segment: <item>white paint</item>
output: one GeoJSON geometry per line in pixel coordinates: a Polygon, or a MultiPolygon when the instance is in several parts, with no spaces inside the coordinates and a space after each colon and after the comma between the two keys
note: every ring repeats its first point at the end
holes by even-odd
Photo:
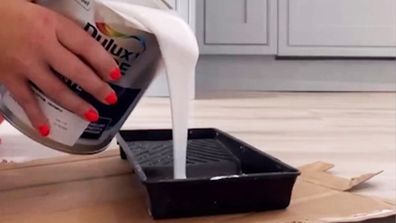
{"type": "MultiPolygon", "coordinates": [[[[195,0],[164,0],[175,10],[176,10],[179,15],[189,24],[193,31],[195,31],[195,0]]],[[[167,84],[166,72],[162,72],[155,78],[153,82],[147,90],[144,96],[154,97],[152,96],[159,97],[169,97],[169,90],[167,84]]],[[[192,87],[189,92],[190,96],[190,100],[195,98],[195,79],[191,79],[191,85],[192,87]]]]}
{"type": "Polygon", "coordinates": [[[174,174],[175,178],[186,178],[186,164],[187,144],[189,109],[189,91],[191,87],[191,81],[195,76],[195,68],[199,54],[197,42],[195,37],[191,29],[186,22],[174,14],[170,12],[127,3],[123,2],[107,0],[102,0],[98,2],[98,7],[103,6],[108,7],[125,19],[127,25],[152,33],[156,36],[160,46],[164,64],[166,69],[171,99],[173,130],[174,154],[174,174]]]}
{"type": "Polygon", "coordinates": [[[238,178],[241,176],[239,175],[230,175],[226,176],[219,176],[210,178],[211,181],[215,181],[220,180],[234,178],[238,178]]]}

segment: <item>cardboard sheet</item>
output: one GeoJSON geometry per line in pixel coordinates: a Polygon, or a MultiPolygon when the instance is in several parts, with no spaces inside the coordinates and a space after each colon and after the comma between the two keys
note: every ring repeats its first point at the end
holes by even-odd
{"type": "Polygon", "coordinates": [[[377,218],[382,218],[396,215],[396,206],[390,202],[375,198],[358,195],[351,192],[353,188],[367,181],[373,177],[381,173],[382,171],[366,174],[348,179],[332,175],[326,172],[335,166],[324,162],[316,162],[299,168],[302,173],[298,179],[295,186],[290,207],[285,211],[279,211],[259,213],[243,216],[239,220],[235,219],[228,222],[253,222],[284,223],[333,222],[357,222],[377,218]]]}
{"type": "MultiPolygon", "coordinates": [[[[139,188],[139,183],[132,175],[131,170],[127,162],[120,160],[118,151],[108,151],[101,154],[88,157],[71,156],[42,160],[33,161],[21,164],[12,163],[0,165],[0,176],[2,181],[0,185],[0,222],[27,222],[139,222],[152,223],[156,222],[148,215],[143,193],[139,188]],[[111,193],[102,193],[105,191],[111,191],[111,193]],[[44,196],[47,202],[42,202],[44,196]]],[[[364,183],[381,172],[379,171],[348,179],[336,176],[328,172],[334,165],[323,162],[316,162],[299,168],[302,173],[295,185],[290,206],[286,210],[228,215],[209,216],[194,218],[172,219],[158,222],[181,223],[277,223],[346,222],[358,222],[373,219],[387,218],[390,222],[396,222],[391,218],[386,217],[396,216],[396,204],[377,198],[359,195],[353,192],[355,187],[364,183]]]]}

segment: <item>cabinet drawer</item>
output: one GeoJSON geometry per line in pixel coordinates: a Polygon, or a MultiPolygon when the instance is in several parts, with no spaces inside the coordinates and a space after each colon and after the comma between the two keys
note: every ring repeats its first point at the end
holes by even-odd
{"type": "Polygon", "coordinates": [[[231,1],[227,0],[205,0],[205,13],[204,17],[205,21],[205,44],[212,44],[268,44],[268,24],[269,20],[267,17],[269,8],[268,5],[268,1],[258,0],[235,0],[231,1]]]}
{"type": "Polygon", "coordinates": [[[198,0],[197,5],[198,26],[197,28],[199,41],[201,46],[201,50],[203,54],[275,54],[277,42],[277,0],[198,0]]]}
{"type": "Polygon", "coordinates": [[[396,56],[396,0],[284,0],[280,0],[280,45],[279,54],[284,55],[355,56],[396,56]]]}

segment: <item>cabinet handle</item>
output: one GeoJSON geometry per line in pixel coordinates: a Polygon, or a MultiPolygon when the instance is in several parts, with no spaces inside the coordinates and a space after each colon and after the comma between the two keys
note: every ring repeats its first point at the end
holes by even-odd
{"type": "Polygon", "coordinates": [[[245,24],[248,23],[248,0],[244,0],[244,22],[245,24]]]}

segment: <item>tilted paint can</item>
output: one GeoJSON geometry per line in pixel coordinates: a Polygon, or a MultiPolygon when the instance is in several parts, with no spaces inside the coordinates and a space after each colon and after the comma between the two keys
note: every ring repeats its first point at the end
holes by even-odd
{"type": "MultiPolygon", "coordinates": [[[[56,73],[72,91],[97,109],[100,115],[99,121],[95,123],[90,123],[60,106],[44,94],[35,86],[31,86],[42,109],[49,120],[51,131],[49,137],[42,137],[32,127],[25,113],[3,85],[0,90],[2,100],[0,100],[0,109],[5,119],[21,132],[36,141],[51,148],[61,151],[74,154],[92,154],[104,151],[130,114],[154,78],[161,65],[161,54],[157,40],[153,34],[136,29],[114,22],[121,19],[118,15],[110,10],[96,10],[95,0],[41,0],[37,3],[56,11],[74,20],[106,49],[112,55],[119,65],[123,78],[119,81],[109,83],[118,96],[118,104],[109,106],[103,104],[87,93],[79,86],[61,75],[56,73]]],[[[163,9],[166,5],[160,1],[150,0],[154,4],[162,4],[163,9]]],[[[149,0],[140,0],[140,2],[149,2],[149,0]]]]}

